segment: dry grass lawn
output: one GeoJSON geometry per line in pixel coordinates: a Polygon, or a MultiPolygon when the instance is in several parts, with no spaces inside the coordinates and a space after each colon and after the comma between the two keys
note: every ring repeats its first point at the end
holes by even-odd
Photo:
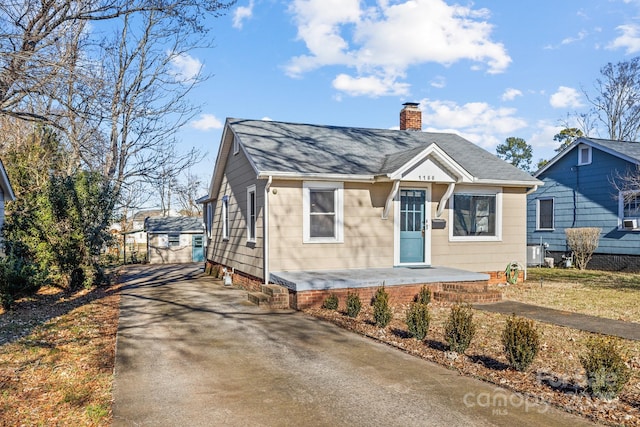
{"type": "Polygon", "coordinates": [[[501,288],[504,298],[532,304],[624,321],[640,322],[640,274],[591,271],[582,271],[571,269],[555,269],[536,268],[528,270],[527,280],[524,284],[512,285],[501,288]]]}
{"type": "Polygon", "coordinates": [[[0,426],[48,426],[57,425],[80,426],[107,426],[111,424],[112,385],[119,298],[118,288],[114,287],[68,293],[55,288],[42,289],[35,297],[20,300],[14,309],[4,312],[0,308],[0,426]]]}

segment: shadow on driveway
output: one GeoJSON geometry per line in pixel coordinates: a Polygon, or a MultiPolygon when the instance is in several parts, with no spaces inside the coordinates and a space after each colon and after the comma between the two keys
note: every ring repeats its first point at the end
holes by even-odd
{"type": "Polygon", "coordinates": [[[295,311],[270,311],[248,304],[245,291],[222,286],[221,282],[203,274],[201,265],[134,266],[124,275],[114,383],[114,426],[299,426],[389,426],[590,425],[581,419],[485,383],[461,376],[454,372],[295,311]]]}

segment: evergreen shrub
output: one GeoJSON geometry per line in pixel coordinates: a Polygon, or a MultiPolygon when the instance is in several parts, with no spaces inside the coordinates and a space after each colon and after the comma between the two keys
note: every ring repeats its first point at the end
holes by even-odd
{"type": "Polygon", "coordinates": [[[457,304],[452,307],[449,316],[445,324],[445,336],[449,346],[450,350],[460,354],[464,353],[469,346],[475,334],[476,327],[473,321],[473,314],[471,308],[468,304],[457,304]]]}
{"type": "Polygon", "coordinates": [[[507,320],[501,339],[506,356],[509,363],[513,368],[519,371],[525,371],[533,361],[537,354],[539,349],[539,338],[533,321],[512,315],[507,320]]]}

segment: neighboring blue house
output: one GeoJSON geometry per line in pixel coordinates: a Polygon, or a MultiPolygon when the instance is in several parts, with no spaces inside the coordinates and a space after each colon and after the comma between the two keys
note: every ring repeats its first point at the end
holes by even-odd
{"type": "Polygon", "coordinates": [[[640,143],[582,137],[578,139],[533,175],[545,184],[527,196],[527,245],[548,244],[546,256],[551,257],[558,263],[567,251],[565,229],[577,227],[598,227],[602,229],[598,248],[587,268],[591,269],[640,271],[640,188],[627,189],[620,177],[631,173],[640,174],[640,143]]]}

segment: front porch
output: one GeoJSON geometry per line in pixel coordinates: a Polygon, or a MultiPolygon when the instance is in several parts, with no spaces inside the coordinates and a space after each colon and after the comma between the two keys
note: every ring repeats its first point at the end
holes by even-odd
{"type": "Polygon", "coordinates": [[[410,303],[418,293],[423,285],[429,288],[435,301],[456,301],[473,303],[501,301],[502,295],[498,290],[489,288],[490,275],[446,267],[402,267],[398,268],[379,268],[331,270],[289,271],[271,272],[270,282],[284,287],[289,290],[290,307],[300,309],[322,305],[325,298],[334,292],[342,300],[350,292],[357,292],[364,303],[368,302],[379,287],[384,286],[390,297],[391,303],[410,303]]]}

